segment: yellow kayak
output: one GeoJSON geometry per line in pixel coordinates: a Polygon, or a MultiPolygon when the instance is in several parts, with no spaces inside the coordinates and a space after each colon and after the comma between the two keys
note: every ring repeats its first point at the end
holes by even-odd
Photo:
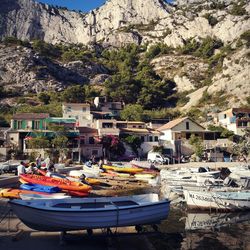
{"type": "Polygon", "coordinates": [[[123,167],[113,166],[103,165],[103,168],[107,170],[112,170],[116,172],[126,173],[133,174],[139,173],[145,170],[140,168],[127,167],[123,167]]]}
{"type": "Polygon", "coordinates": [[[89,184],[94,185],[99,185],[100,183],[101,182],[97,179],[91,178],[86,178],[86,180],[89,184]]]}

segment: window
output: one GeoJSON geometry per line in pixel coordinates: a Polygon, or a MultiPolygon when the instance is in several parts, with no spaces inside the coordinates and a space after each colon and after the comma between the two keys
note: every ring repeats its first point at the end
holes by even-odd
{"type": "Polygon", "coordinates": [[[134,125],[131,127],[136,128],[136,126],[134,125]]]}
{"type": "Polygon", "coordinates": [[[126,124],[121,124],[123,123],[119,124],[121,123],[117,123],[116,127],[119,128],[126,128],[127,127],[126,124]]]}
{"type": "Polygon", "coordinates": [[[75,116],[75,118],[77,121],[79,117],[77,116],[75,116]]]}
{"type": "Polygon", "coordinates": [[[94,156],[98,155],[98,150],[92,150],[92,155],[96,155],[94,156]]]}
{"type": "Polygon", "coordinates": [[[17,129],[21,129],[22,127],[22,121],[17,121],[17,129]]]}
{"type": "Polygon", "coordinates": [[[227,117],[226,113],[225,115],[224,113],[224,119],[228,118],[227,117]]]}
{"type": "Polygon", "coordinates": [[[94,144],[95,142],[94,137],[89,137],[89,144],[94,144]]]}
{"type": "Polygon", "coordinates": [[[238,123],[238,127],[247,127],[247,121],[239,121],[238,123]]]}
{"type": "Polygon", "coordinates": [[[137,127],[142,128],[142,126],[140,125],[137,127]]]}
{"type": "Polygon", "coordinates": [[[186,130],[189,130],[189,122],[186,122],[186,130]]]}
{"type": "Polygon", "coordinates": [[[141,136],[141,141],[144,142],[145,140],[144,136],[141,136]]]}
{"type": "Polygon", "coordinates": [[[157,142],[159,140],[157,135],[156,137],[155,135],[155,141],[157,142]]]}
{"type": "Polygon", "coordinates": [[[102,123],[102,128],[112,128],[113,127],[113,123],[102,123]]]}
{"type": "Polygon", "coordinates": [[[149,141],[152,142],[153,142],[153,137],[151,136],[149,136],[149,141]]]}
{"type": "Polygon", "coordinates": [[[87,110],[84,106],[82,109],[82,112],[86,112],[87,110]]]}
{"type": "Polygon", "coordinates": [[[66,110],[66,112],[71,112],[72,111],[71,107],[67,107],[66,110]]]}
{"type": "Polygon", "coordinates": [[[40,127],[40,121],[34,121],[34,129],[39,129],[40,127]]]}

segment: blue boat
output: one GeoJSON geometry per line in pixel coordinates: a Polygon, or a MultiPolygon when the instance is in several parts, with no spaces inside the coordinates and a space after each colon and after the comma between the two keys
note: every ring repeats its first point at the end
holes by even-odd
{"type": "Polygon", "coordinates": [[[20,187],[21,189],[26,190],[41,192],[50,193],[56,193],[61,191],[61,189],[57,187],[41,185],[37,184],[22,184],[20,187]]]}

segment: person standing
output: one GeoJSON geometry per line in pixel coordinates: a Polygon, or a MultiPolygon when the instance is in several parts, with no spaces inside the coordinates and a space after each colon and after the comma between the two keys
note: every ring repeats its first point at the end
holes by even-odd
{"type": "Polygon", "coordinates": [[[17,175],[20,176],[22,174],[26,174],[26,172],[25,165],[23,161],[21,161],[19,166],[17,168],[17,175]]]}
{"type": "Polygon", "coordinates": [[[42,163],[41,153],[36,159],[36,164],[37,168],[41,168],[41,161],[42,163]]]}
{"type": "Polygon", "coordinates": [[[50,157],[49,156],[44,160],[45,164],[45,168],[48,170],[51,164],[50,163],[50,157]]]}

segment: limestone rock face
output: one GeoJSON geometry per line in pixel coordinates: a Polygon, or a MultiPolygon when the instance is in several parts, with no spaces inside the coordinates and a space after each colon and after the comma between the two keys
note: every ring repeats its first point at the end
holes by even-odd
{"type": "Polygon", "coordinates": [[[154,65],[154,70],[160,75],[166,79],[174,79],[176,86],[177,91],[181,92],[185,91],[189,91],[194,89],[198,87],[202,80],[206,78],[208,68],[208,64],[201,59],[193,56],[187,55],[168,55],[166,56],[158,57],[152,61],[152,65],[154,65]]]}
{"type": "Polygon", "coordinates": [[[250,95],[250,60],[249,56],[250,50],[245,48],[229,57],[225,58],[223,65],[222,72],[216,74],[212,80],[213,83],[207,90],[210,95],[216,92],[222,91],[226,93],[232,97],[228,99],[229,105],[234,105],[232,106],[239,107],[242,103],[240,101],[244,99],[250,95]]]}
{"type": "MultiPolygon", "coordinates": [[[[187,38],[213,36],[225,42],[231,42],[245,31],[249,29],[250,22],[246,15],[240,16],[233,16],[229,14],[231,0],[223,0],[226,5],[225,9],[220,10],[214,9],[207,9],[207,5],[215,1],[189,0],[178,0],[175,5],[170,5],[161,0],[109,0],[102,6],[86,14],[53,7],[35,2],[32,0],[1,0],[0,5],[0,37],[13,36],[23,40],[38,38],[50,43],[80,43],[87,44],[91,42],[104,42],[106,45],[119,46],[132,42],[137,44],[163,42],[174,47],[182,45],[187,38]],[[216,25],[211,26],[208,21],[204,16],[208,12],[219,21],[216,25]],[[185,9],[182,4],[186,5],[185,9]]],[[[249,16],[250,6],[249,2],[244,6],[249,16]]]]}
{"type": "MultiPolygon", "coordinates": [[[[40,39],[53,44],[63,43],[74,44],[80,43],[91,46],[121,47],[131,43],[140,44],[150,44],[163,43],[175,48],[185,45],[189,39],[200,40],[209,36],[235,47],[241,35],[250,29],[250,2],[245,0],[243,7],[245,11],[242,15],[231,15],[232,11],[234,0],[177,0],[171,5],[162,0],[107,0],[104,5],[88,13],[75,12],[62,8],[57,8],[30,0],[0,0],[0,39],[11,36],[24,40],[40,39]],[[224,8],[210,7],[222,2],[224,8]],[[213,17],[213,24],[208,18],[213,17]]],[[[0,85],[17,90],[37,92],[50,89],[60,90],[70,84],[81,84],[88,83],[100,85],[109,77],[109,73],[103,66],[93,62],[84,63],[80,61],[76,61],[65,64],[44,58],[36,54],[29,48],[0,45],[0,85]]],[[[162,56],[154,59],[151,63],[157,73],[166,79],[172,79],[176,84],[176,91],[181,92],[186,91],[190,92],[190,102],[184,107],[190,107],[198,102],[205,90],[210,94],[222,91],[237,98],[230,98],[228,102],[237,105],[241,105],[241,101],[250,94],[249,51],[246,46],[242,46],[224,60],[221,71],[211,77],[211,84],[204,87],[203,82],[209,76],[209,66],[207,60],[189,55],[174,54],[162,56]]]]}
{"type": "Polygon", "coordinates": [[[11,90],[15,92],[21,91],[21,93],[28,92],[39,92],[49,90],[62,90],[66,86],[73,83],[76,84],[81,84],[88,83],[91,77],[96,74],[103,74],[107,73],[107,69],[100,65],[88,62],[87,64],[79,61],[63,64],[48,59],[35,54],[31,49],[19,46],[8,46],[0,45],[0,86],[4,86],[5,90],[11,90]]]}

